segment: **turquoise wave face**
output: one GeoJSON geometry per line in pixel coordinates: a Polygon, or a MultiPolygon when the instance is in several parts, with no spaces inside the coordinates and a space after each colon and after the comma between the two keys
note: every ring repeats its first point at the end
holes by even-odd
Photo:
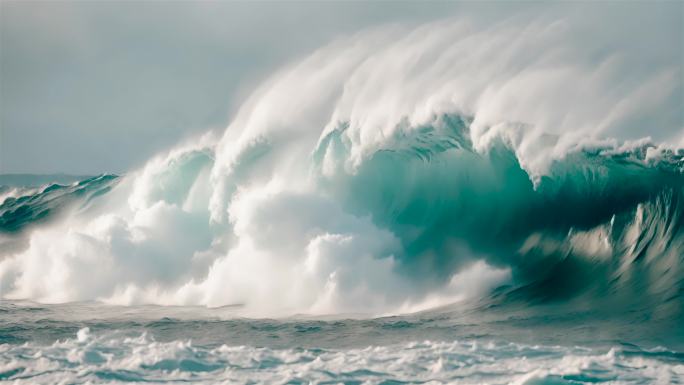
{"type": "MultiPolygon", "coordinates": [[[[658,294],[665,300],[680,291],[678,277],[682,277],[682,202],[684,196],[683,153],[669,152],[658,160],[646,161],[647,148],[638,148],[628,152],[612,153],[613,148],[578,151],[552,163],[548,174],[533,183],[512,151],[501,142],[485,154],[475,152],[466,137],[467,119],[443,117],[441,126],[418,129],[415,137],[397,138],[398,146],[379,150],[360,166],[356,174],[329,178],[321,176],[320,183],[355,215],[370,215],[376,223],[389,229],[401,239],[403,247],[401,259],[408,274],[432,274],[445,279],[461,265],[477,258],[485,258],[494,265],[511,266],[522,281],[536,281],[536,285],[543,284],[545,297],[561,296],[610,282],[621,282],[640,269],[642,278],[657,277],[649,285],[664,279],[673,286],[658,294]],[[554,290],[547,286],[551,280],[565,286],[554,290]],[[581,275],[564,279],[562,275],[572,275],[571,271],[581,275]]],[[[332,148],[344,159],[347,149],[341,137],[343,126],[323,140],[317,152],[318,168],[322,168],[322,154],[332,148]]]]}

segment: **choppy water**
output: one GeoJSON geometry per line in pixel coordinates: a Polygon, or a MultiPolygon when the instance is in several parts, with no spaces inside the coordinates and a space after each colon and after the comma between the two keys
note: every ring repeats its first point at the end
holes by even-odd
{"type": "Polygon", "coordinates": [[[137,382],[154,383],[371,383],[553,384],[603,383],[620,384],[678,384],[684,381],[684,358],[681,319],[659,319],[655,314],[635,313],[616,319],[578,308],[573,312],[567,312],[567,307],[543,306],[536,315],[521,307],[469,304],[411,315],[365,318],[360,315],[327,318],[295,317],[283,319],[244,319],[236,316],[236,308],[207,309],[199,307],[114,307],[91,303],[46,306],[23,302],[3,302],[0,326],[0,380],[21,384],[68,384],[137,382]]]}

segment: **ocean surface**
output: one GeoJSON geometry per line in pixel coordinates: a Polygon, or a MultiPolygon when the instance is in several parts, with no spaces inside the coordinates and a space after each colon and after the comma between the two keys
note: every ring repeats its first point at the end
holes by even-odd
{"type": "Polygon", "coordinates": [[[649,56],[627,44],[618,44],[601,27],[579,45],[566,44],[590,27],[570,16],[562,24],[544,17],[481,25],[458,19],[407,28],[385,27],[341,39],[272,75],[245,101],[223,133],[213,131],[176,146],[123,175],[105,174],[84,178],[7,176],[0,188],[0,382],[23,384],[177,383],[516,384],[684,384],[684,140],[681,129],[681,68],[639,63],[649,56]]]}
{"type": "Polygon", "coordinates": [[[547,305],[531,312],[520,304],[501,305],[477,303],[462,304],[457,308],[443,308],[411,315],[365,318],[360,315],[325,317],[294,316],[282,319],[248,319],[239,317],[239,309],[231,308],[137,306],[133,307],[106,306],[95,303],[77,303],[47,306],[28,302],[4,302],[0,308],[0,380],[18,384],[149,383],[359,383],[551,384],[678,384],[684,381],[683,318],[658,319],[647,312],[631,312],[614,319],[595,311],[547,305]]]}

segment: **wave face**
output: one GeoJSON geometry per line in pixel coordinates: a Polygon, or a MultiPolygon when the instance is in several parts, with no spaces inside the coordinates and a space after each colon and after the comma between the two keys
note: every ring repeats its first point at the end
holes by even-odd
{"type": "Polygon", "coordinates": [[[407,31],[399,28],[378,29],[336,42],[275,74],[249,97],[221,138],[211,133],[152,160],[143,168],[119,178],[105,177],[3,200],[1,230],[20,247],[6,248],[0,260],[0,290],[3,298],[53,302],[97,300],[118,304],[150,303],[166,305],[241,305],[246,315],[410,312],[484,296],[507,301],[572,301],[610,309],[647,308],[660,317],[683,314],[684,240],[684,155],[678,97],[682,95],[681,69],[665,65],[629,66],[639,57],[626,46],[618,57],[598,55],[609,45],[602,35],[578,45],[563,44],[576,30],[564,23],[506,21],[485,28],[454,20],[407,31]],[[59,218],[36,226],[27,225],[56,210],[59,218]]]}

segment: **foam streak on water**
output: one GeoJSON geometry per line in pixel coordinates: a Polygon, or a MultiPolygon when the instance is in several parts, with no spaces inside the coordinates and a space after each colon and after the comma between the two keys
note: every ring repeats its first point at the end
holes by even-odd
{"type": "Polygon", "coordinates": [[[224,345],[214,348],[196,346],[190,341],[157,342],[145,334],[137,337],[118,337],[114,334],[91,335],[88,329],[80,329],[75,337],[48,345],[1,345],[0,352],[3,357],[0,367],[0,378],[20,384],[82,383],[97,382],[207,383],[228,382],[291,383],[329,382],[334,383],[360,383],[423,382],[469,384],[571,384],[579,382],[608,382],[616,384],[672,384],[684,377],[684,365],[676,354],[663,349],[635,353],[614,348],[605,350],[576,347],[545,346],[490,342],[484,343],[463,341],[443,342],[420,341],[388,346],[371,346],[359,349],[277,349],[224,345]]]}
{"type": "Polygon", "coordinates": [[[0,305],[0,380],[20,384],[71,384],[140,382],[163,383],[359,383],[564,384],[591,383],[624,384],[681,384],[684,378],[684,356],[682,352],[680,319],[656,319],[648,311],[611,317],[603,313],[564,306],[541,306],[534,311],[528,307],[487,301],[407,315],[376,318],[346,315],[327,317],[290,317],[282,319],[244,319],[237,308],[165,307],[111,307],[95,303],[84,303],[50,306],[19,302],[0,305]]]}

